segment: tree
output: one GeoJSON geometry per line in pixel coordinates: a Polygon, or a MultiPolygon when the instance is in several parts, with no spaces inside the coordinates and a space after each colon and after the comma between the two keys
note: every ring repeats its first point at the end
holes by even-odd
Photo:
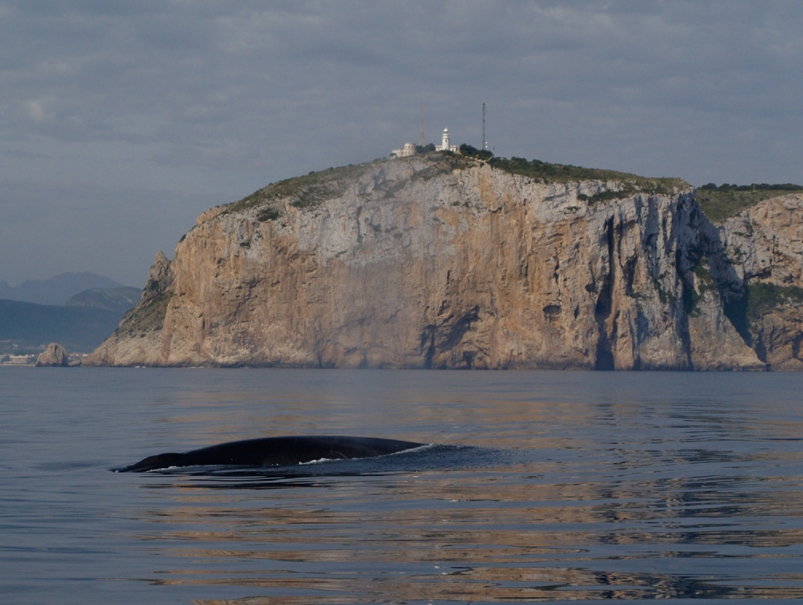
{"type": "Polygon", "coordinates": [[[484,149],[480,150],[470,145],[464,143],[460,145],[459,150],[462,156],[475,157],[485,160],[489,160],[494,157],[492,152],[484,149]]]}

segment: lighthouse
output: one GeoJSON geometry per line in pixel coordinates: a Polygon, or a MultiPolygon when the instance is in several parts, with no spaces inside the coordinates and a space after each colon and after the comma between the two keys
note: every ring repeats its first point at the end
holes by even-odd
{"type": "Polygon", "coordinates": [[[458,151],[457,146],[452,146],[450,143],[450,136],[448,128],[444,128],[442,136],[442,143],[440,146],[436,146],[436,151],[449,151],[456,152],[458,151]]]}

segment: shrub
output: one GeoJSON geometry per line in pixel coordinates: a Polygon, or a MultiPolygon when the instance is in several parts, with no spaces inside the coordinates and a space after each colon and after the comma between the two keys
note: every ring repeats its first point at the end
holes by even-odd
{"type": "Polygon", "coordinates": [[[524,158],[513,156],[509,159],[496,157],[489,160],[489,164],[498,169],[511,173],[529,177],[546,183],[553,182],[565,183],[574,181],[591,180],[616,181],[624,184],[620,191],[603,192],[585,199],[598,201],[626,197],[637,192],[642,192],[650,194],[670,194],[677,189],[691,187],[684,180],[675,178],[646,178],[631,174],[608,170],[549,163],[534,159],[529,161],[524,158]]]}
{"type": "Polygon", "coordinates": [[[797,191],[803,191],[803,186],[791,184],[755,184],[739,186],[726,183],[718,187],[713,182],[697,189],[696,198],[707,217],[714,222],[721,222],[740,213],[766,199],[788,194],[797,191]]]}
{"type": "Polygon", "coordinates": [[[773,284],[759,282],[748,286],[748,292],[747,315],[749,319],[754,321],[774,309],[790,304],[800,305],[803,301],[803,288],[795,286],[780,286],[773,284]]]}
{"type": "Polygon", "coordinates": [[[484,149],[478,149],[470,145],[464,143],[460,145],[459,150],[461,155],[469,157],[476,157],[483,160],[489,160],[495,156],[491,151],[484,149]]]}
{"type": "Polygon", "coordinates": [[[259,211],[257,215],[257,220],[260,222],[266,222],[275,220],[279,218],[282,214],[276,209],[271,207],[267,207],[259,211]]]}

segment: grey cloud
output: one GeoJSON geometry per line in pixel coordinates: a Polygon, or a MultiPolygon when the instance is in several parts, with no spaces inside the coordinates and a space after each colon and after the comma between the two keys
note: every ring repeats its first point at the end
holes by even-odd
{"type": "MultiPolygon", "coordinates": [[[[195,213],[192,196],[218,195],[215,204],[237,199],[270,181],[330,166],[369,160],[418,135],[418,104],[424,101],[429,141],[446,125],[460,142],[480,143],[480,105],[488,103],[488,138],[498,153],[686,178],[693,182],[800,181],[801,127],[802,4],[782,1],[567,1],[505,2],[462,0],[439,2],[147,2],[0,2],[0,151],[9,162],[0,168],[0,180],[34,184],[43,176],[53,183],[65,178],[110,192],[109,217],[114,213],[113,190],[144,186],[131,196],[147,200],[157,189],[176,206],[173,233],[187,225],[176,217],[195,213]]],[[[19,263],[0,261],[0,279],[13,279],[19,263]]],[[[0,240],[0,259],[9,251],[0,240]]],[[[112,267],[106,273],[119,280],[112,267]]]]}

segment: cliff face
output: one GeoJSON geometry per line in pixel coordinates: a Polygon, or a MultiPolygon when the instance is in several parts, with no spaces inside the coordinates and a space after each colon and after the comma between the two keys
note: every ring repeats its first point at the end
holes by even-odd
{"type": "Polygon", "coordinates": [[[803,243],[803,195],[797,194],[769,199],[723,222],[717,229],[724,256],[730,261],[735,277],[730,281],[742,284],[743,297],[735,304],[734,322],[741,327],[745,339],[752,345],[760,359],[768,363],[772,369],[791,370],[803,370],[803,356],[800,351],[803,340],[803,243]]]}
{"type": "MultiPolygon", "coordinates": [[[[682,182],[644,183],[625,179],[549,182],[512,173],[475,160],[434,154],[328,171],[269,186],[241,202],[208,210],[177,246],[173,262],[158,256],[141,302],[87,362],[111,365],[267,365],[306,367],[642,369],[765,369],[767,363],[791,368],[800,353],[800,325],[791,304],[759,324],[748,317],[746,280],[761,273],[765,260],[785,286],[801,283],[800,251],[783,261],[784,270],[777,269],[778,257],[764,259],[780,220],[757,214],[749,220],[771,239],[758,241],[732,225],[712,226],[701,212],[690,187],[682,182]],[[736,266],[731,262],[737,247],[755,261],[736,266]],[[784,322],[783,345],[775,342],[777,321],[784,322]]],[[[801,245],[799,221],[787,221],[788,237],[801,245]]],[[[787,202],[800,211],[800,199],[787,202]]]]}

